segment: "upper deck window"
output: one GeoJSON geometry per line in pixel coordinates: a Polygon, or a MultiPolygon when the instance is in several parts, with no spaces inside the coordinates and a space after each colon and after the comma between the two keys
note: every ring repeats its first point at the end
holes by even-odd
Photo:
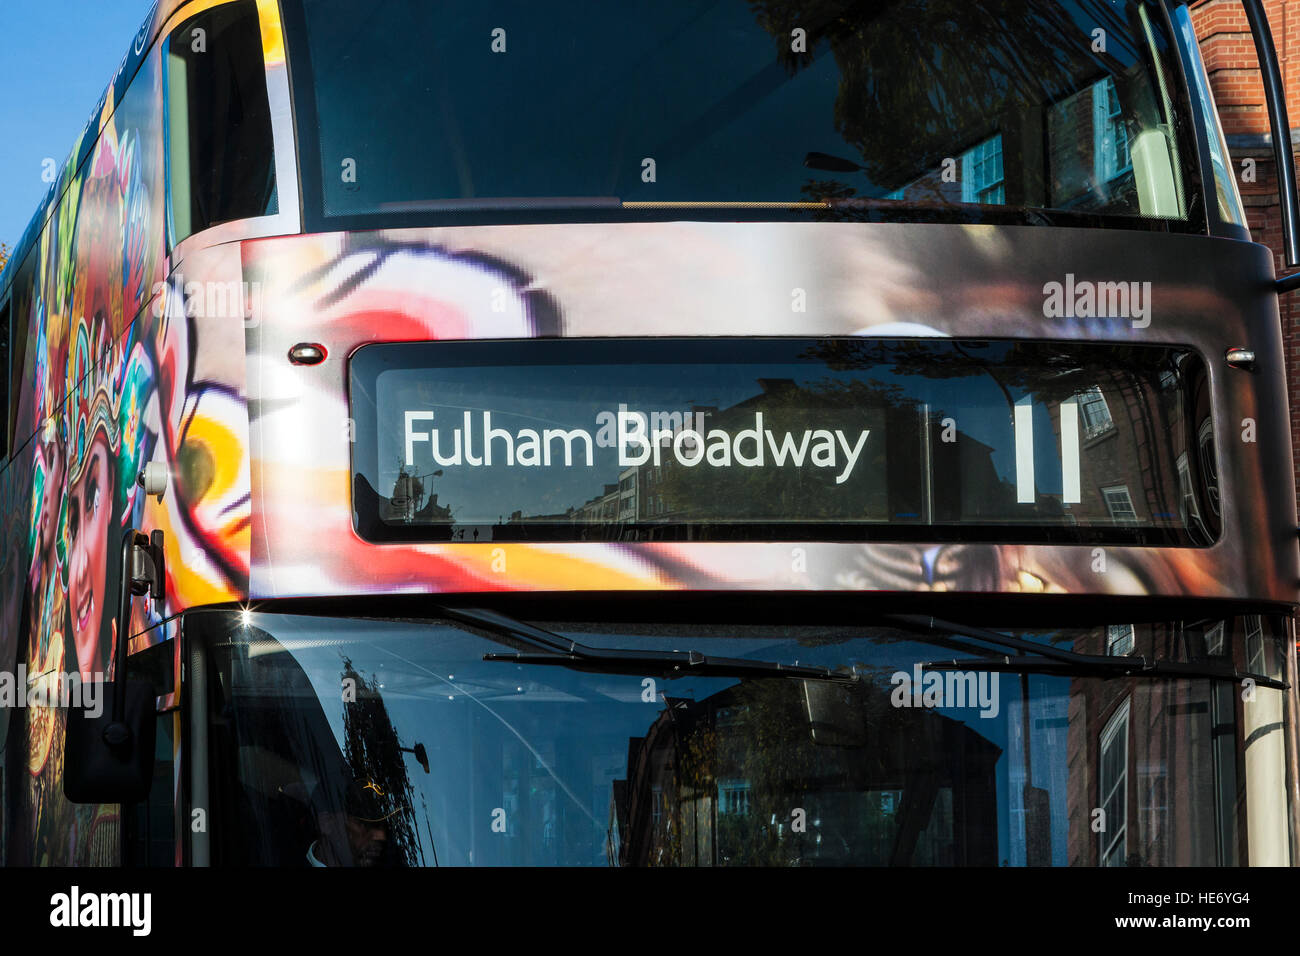
{"type": "Polygon", "coordinates": [[[827,203],[833,212],[867,209],[906,220],[938,207],[958,216],[1043,218],[1039,210],[1057,210],[1057,220],[1184,222],[1204,214],[1191,157],[1190,106],[1178,80],[1164,16],[1151,0],[979,3],[939,0],[803,5],[787,1],[697,3],[640,0],[570,9],[519,2],[393,0],[356,17],[351,0],[285,0],[308,201],[324,219],[569,210],[597,217],[636,203],[726,202],[827,203]]]}
{"type": "Polygon", "coordinates": [[[166,43],[170,219],[171,245],[205,228],[228,221],[274,214],[278,210],[270,113],[256,1],[236,0],[195,15],[173,31],[166,43]]]}

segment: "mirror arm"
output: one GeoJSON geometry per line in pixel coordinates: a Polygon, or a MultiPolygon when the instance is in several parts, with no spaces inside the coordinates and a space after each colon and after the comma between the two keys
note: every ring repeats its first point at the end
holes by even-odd
{"type": "MultiPolygon", "coordinates": [[[[119,601],[116,643],[114,651],[112,721],[105,731],[106,738],[120,729],[125,732],[124,721],[126,687],[125,676],[130,624],[132,598],[137,592],[134,577],[134,560],[136,547],[149,540],[129,527],[123,534],[121,549],[121,571],[119,581],[119,601]]],[[[124,740],[117,740],[110,743],[121,744],[124,740]]]]}
{"type": "Polygon", "coordinates": [[[125,724],[126,690],[126,674],[131,616],[131,601],[137,595],[152,594],[156,601],[164,595],[163,532],[155,529],[149,537],[129,527],[122,537],[121,568],[116,646],[114,651],[112,721],[104,731],[106,741],[116,746],[126,742],[131,734],[125,724]]]}

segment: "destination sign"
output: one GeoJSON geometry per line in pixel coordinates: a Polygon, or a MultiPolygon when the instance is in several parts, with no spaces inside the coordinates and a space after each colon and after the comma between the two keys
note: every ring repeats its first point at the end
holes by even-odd
{"type": "Polygon", "coordinates": [[[575,443],[578,447],[576,467],[595,467],[595,447],[617,448],[617,466],[663,466],[670,456],[682,467],[732,467],[803,467],[840,468],[834,482],[841,485],[850,477],[871,431],[861,428],[851,446],[842,429],[775,430],[764,426],[763,412],[754,412],[751,428],[733,431],[708,427],[711,411],[636,411],[621,403],[617,411],[597,411],[593,429],[521,428],[517,432],[492,426],[492,411],[484,411],[476,437],[481,454],[475,455],[475,415],[463,412],[463,426],[450,427],[452,450],[444,455],[444,431],[437,426],[425,432],[420,423],[432,424],[436,414],[431,410],[405,409],[405,468],[417,466],[416,444],[428,441],[430,458],[439,466],[493,467],[493,448],[499,443],[497,467],[575,467],[575,443]]]}
{"type": "Polygon", "coordinates": [[[882,540],[1127,541],[1189,546],[1210,543],[1217,535],[1208,403],[1202,394],[1203,366],[1193,352],[1163,347],[984,341],[767,338],[763,339],[541,340],[373,345],[358,350],[349,367],[356,433],[353,460],[354,520],[368,540],[882,540]]]}

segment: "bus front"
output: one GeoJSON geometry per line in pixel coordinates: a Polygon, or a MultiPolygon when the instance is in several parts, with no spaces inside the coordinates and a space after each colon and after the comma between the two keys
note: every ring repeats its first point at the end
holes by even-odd
{"type": "Polygon", "coordinates": [[[627,3],[572,11],[521,3],[386,3],[358,15],[346,0],[281,0],[294,140],[275,139],[278,169],[291,164],[302,199],[300,235],[267,234],[191,257],[190,271],[237,265],[246,293],[248,583],[243,599],[185,610],[188,802],[212,810],[207,832],[187,835],[192,860],[280,865],[1289,865],[1295,856],[1295,494],[1277,301],[1269,250],[1251,243],[1185,6],[1155,2],[627,3]]]}

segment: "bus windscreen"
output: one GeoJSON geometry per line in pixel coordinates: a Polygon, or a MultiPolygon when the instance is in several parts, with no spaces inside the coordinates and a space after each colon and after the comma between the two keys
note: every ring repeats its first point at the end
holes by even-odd
{"type": "Polygon", "coordinates": [[[665,204],[806,204],[788,213],[841,219],[869,207],[911,219],[935,207],[987,216],[1019,209],[1174,224],[1204,215],[1191,154],[1189,111],[1162,5],[1147,0],[971,3],[964,0],[686,2],[661,0],[563,6],[516,2],[393,0],[356,17],[353,0],[290,0],[289,33],[309,178],[318,183],[323,217],[503,215],[509,209],[554,217],[566,206],[587,216],[665,204]]]}
{"type": "Polygon", "coordinates": [[[1204,364],[1192,350],[1175,347],[946,339],[767,338],[441,342],[370,345],[357,351],[350,362],[354,524],[371,541],[797,540],[970,541],[1207,546],[1218,534],[1215,458],[1204,364]]]}

